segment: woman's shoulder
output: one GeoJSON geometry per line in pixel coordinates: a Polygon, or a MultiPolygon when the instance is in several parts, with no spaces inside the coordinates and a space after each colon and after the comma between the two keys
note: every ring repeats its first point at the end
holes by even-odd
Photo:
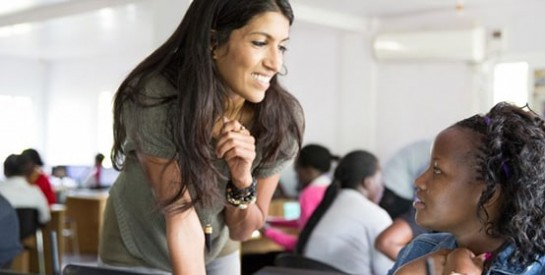
{"type": "Polygon", "coordinates": [[[143,91],[146,96],[157,97],[165,97],[175,95],[177,92],[176,88],[173,85],[166,77],[161,74],[155,74],[143,79],[143,91]]]}
{"type": "Polygon", "coordinates": [[[427,233],[419,235],[415,238],[404,248],[399,252],[396,262],[393,269],[394,270],[404,264],[429,253],[440,249],[445,248],[452,249],[456,247],[456,241],[453,235],[449,233],[427,233]]]}

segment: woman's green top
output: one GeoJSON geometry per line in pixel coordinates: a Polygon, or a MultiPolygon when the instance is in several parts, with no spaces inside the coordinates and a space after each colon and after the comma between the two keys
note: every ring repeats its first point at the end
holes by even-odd
{"type": "MultiPolygon", "coordinates": [[[[99,253],[102,261],[110,265],[151,267],[171,272],[171,264],[167,245],[165,220],[155,201],[150,184],[142,167],[136,157],[136,151],[149,155],[167,159],[173,158],[175,151],[175,147],[167,119],[169,109],[173,107],[172,102],[149,107],[143,107],[133,103],[126,104],[122,113],[127,133],[127,139],[124,145],[126,156],[124,166],[118,177],[110,190],[101,237],[99,253]]],[[[238,249],[239,244],[230,240],[227,227],[224,220],[225,200],[216,200],[212,207],[204,209],[197,205],[196,210],[202,225],[211,224],[213,228],[210,251],[205,252],[205,258],[207,263],[219,256],[225,255],[238,249]]],[[[262,158],[262,151],[258,143],[256,146],[256,157],[252,171],[253,176],[257,178],[264,178],[279,173],[293,158],[297,150],[297,143],[294,138],[287,137],[289,142],[285,143],[291,153],[290,158],[277,160],[270,164],[256,166],[262,158]]],[[[144,93],[150,100],[168,96],[174,96],[178,93],[173,86],[162,76],[155,76],[146,83],[144,93]]],[[[222,160],[216,160],[214,165],[228,178],[229,172],[226,162],[222,160]]],[[[221,193],[225,190],[227,181],[218,181],[217,186],[221,193]]],[[[302,109],[298,108],[298,123],[303,123],[302,109]]]]}

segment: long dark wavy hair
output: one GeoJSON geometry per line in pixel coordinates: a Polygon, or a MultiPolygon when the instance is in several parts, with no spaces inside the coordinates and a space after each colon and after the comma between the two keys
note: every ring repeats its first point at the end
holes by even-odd
{"type": "Polygon", "coordinates": [[[496,105],[486,115],[476,115],[456,123],[453,127],[461,127],[473,130],[482,135],[481,143],[475,155],[478,179],[485,182],[486,187],[481,196],[478,206],[478,215],[490,236],[498,236],[505,237],[517,247],[510,260],[525,265],[535,260],[537,256],[545,254],[545,127],[543,119],[525,106],[521,108],[505,102],[501,102],[496,105]],[[501,190],[500,201],[500,215],[498,221],[490,221],[484,206],[492,197],[497,188],[501,190]]]}
{"type": "MultiPolygon", "coordinates": [[[[208,205],[220,196],[216,181],[222,176],[213,165],[215,158],[214,148],[211,144],[213,127],[216,121],[224,115],[228,95],[212,59],[211,50],[213,46],[220,47],[228,42],[231,32],[244,26],[254,17],[265,12],[281,12],[292,24],[294,16],[288,0],[193,0],[182,21],[170,38],[135,68],[120,85],[114,99],[114,142],[111,158],[115,168],[122,170],[126,154],[123,145],[127,137],[125,119],[122,115],[125,104],[130,102],[143,108],[165,104],[175,104],[168,116],[168,126],[173,135],[172,139],[176,147],[176,155],[172,161],[176,161],[180,169],[181,175],[180,187],[170,199],[158,203],[164,209],[174,211],[184,211],[198,203],[208,205]],[[156,75],[163,75],[178,92],[175,96],[153,99],[151,105],[142,93],[147,80],[156,75]],[[174,206],[189,186],[193,192],[192,202],[174,206]]],[[[304,126],[298,113],[301,108],[297,100],[280,85],[276,75],[271,81],[264,100],[257,104],[246,102],[243,108],[253,114],[250,131],[263,151],[262,164],[289,157],[293,154],[284,144],[291,138],[297,142],[300,148],[304,126]]]]}
{"type": "Polygon", "coordinates": [[[299,235],[297,244],[294,253],[302,255],[312,232],[328,209],[332,205],[341,189],[353,189],[355,190],[362,185],[362,181],[366,178],[375,175],[379,169],[379,161],[372,153],[362,150],[357,150],[349,153],[340,160],[334,172],[334,179],[327,189],[322,200],[309,219],[299,235]]]}

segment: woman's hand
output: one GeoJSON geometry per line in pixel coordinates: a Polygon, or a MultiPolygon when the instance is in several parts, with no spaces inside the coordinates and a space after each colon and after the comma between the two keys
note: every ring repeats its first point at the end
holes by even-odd
{"type": "Polygon", "coordinates": [[[216,153],[218,157],[223,159],[227,162],[231,175],[231,179],[237,188],[242,189],[248,187],[253,181],[251,171],[252,164],[256,156],[255,147],[255,139],[245,127],[239,122],[235,120],[230,120],[224,117],[223,120],[223,125],[220,131],[216,148],[216,153]]]}

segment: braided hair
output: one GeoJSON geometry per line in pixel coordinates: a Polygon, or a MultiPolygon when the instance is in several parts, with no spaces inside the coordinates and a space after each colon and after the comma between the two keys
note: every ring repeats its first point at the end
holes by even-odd
{"type": "Polygon", "coordinates": [[[533,261],[541,254],[545,254],[545,188],[545,124],[543,119],[525,106],[521,108],[505,102],[501,102],[496,105],[485,115],[475,115],[457,123],[452,127],[461,127],[475,131],[482,137],[480,145],[475,155],[478,180],[484,181],[485,188],[478,203],[478,213],[483,213],[485,217],[478,215],[481,220],[486,226],[488,235],[505,237],[510,243],[514,244],[516,248],[510,260],[525,265],[533,261]],[[498,188],[501,190],[500,203],[500,217],[495,221],[489,221],[484,205],[490,200],[498,188]]]}

